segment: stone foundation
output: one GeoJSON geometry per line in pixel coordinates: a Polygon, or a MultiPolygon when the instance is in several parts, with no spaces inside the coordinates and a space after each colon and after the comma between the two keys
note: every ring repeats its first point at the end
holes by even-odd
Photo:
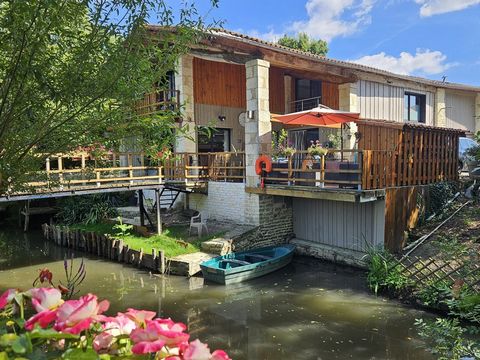
{"type": "Polygon", "coordinates": [[[272,246],[287,243],[293,236],[293,220],[292,203],[289,198],[271,196],[267,195],[258,195],[259,209],[259,221],[260,225],[251,230],[233,238],[232,244],[234,251],[240,251],[268,246],[272,246]]]}

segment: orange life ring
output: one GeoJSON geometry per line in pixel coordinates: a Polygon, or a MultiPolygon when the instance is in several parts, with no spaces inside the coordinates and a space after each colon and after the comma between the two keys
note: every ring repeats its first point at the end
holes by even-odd
{"type": "Polygon", "coordinates": [[[267,172],[268,173],[272,171],[272,162],[271,158],[266,155],[261,155],[256,161],[255,168],[257,175],[261,175],[263,170],[267,172]],[[261,168],[264,164],[265,168],[261,168]]]}

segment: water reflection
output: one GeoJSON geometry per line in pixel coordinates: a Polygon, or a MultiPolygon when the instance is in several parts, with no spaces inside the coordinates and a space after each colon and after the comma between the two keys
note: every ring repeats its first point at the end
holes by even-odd
{"type": "MultiPolygon", "coordinates": [[[[86,261],[87,277],[81,288],[82,292],[91,291],[111,301],[111,313],[131,307],[140,307],[156,311],[162,316],[169,316],[188,325],[191,335],[208,342],[214,348],[226,348],[234,359],[431,359],[423,349],[412,327],[415,317],[426,315],[404,307],[397,303],[372,296],[365,290],[363,274],[306,258],[298,258],[288,267],[272,275],[241,284],[223,286],[204,284],[202,278],[188,278],[169,276],[154,276],[149,273],[88,256],[86,261]]],[[[14,231],[2,231],[0,235],[0,290],[9,287],[29,288],[39,268],[47,267],[52,270],[55,276],[62,278],[64,250],[44,241],[38,233],[25,234],[14,231]]]]}

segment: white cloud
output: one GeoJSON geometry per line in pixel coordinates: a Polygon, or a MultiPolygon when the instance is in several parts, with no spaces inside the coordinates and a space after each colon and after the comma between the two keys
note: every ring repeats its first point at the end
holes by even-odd
{"type": "Polygon", "coordinates": [[[313,37],[329,41],[336,37],[349,35],[359,30],[362,25],[369,24],[371,20],[370,13],[376,1],[377,0],[308,0],[305,6],[307,11],[308,19],[294,22],[287,28],[287,32],[304,32],[313,37]]]}
{"type": "Polygon", "coordinates": [[[415,0],[416,3],[421,5],[420,14],[422,17],[426,17],[450,12],[462,10],[471,6],[475,5],[480,4],[480,0],[415,0]]]}
{"type": "Polygon", "coordinates": [[[397,57],[391,56],[383,52],[373,55],[365,56],[355,60],[349,60],[351,61],[360,64],[389,71],[394,73],[406,75],[416,74],[421,75],[429,75],[440,74],[456,64],[451,63],[447,63],[447,57],[439,51],[436,51],[417,49],[416,53],[412,54],[407,52],[403,52],[397,57]]]}

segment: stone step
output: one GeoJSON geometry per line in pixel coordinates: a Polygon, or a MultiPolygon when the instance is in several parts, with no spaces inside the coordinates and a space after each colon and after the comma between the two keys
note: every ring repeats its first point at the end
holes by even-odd
{"type": "Polygon", "coordinates": [[[232,252],[232,239],[219,238],[215,238],[210,240],[209,240],[202,243],[201,246],[202,251],[206,252],[207,253],[219,255],[223,255],[228,254],[232,252]]]}
{"type": "Polygon", "coordinates": [[[167,267],[167,271],[171,274],[175,275],[188,276],[193,276],[201,271],[200,264],[201,263],[207,260],[210,260],[218,255],[201,252],[196,252],[196,253],[181,255],[172,258],[168,260],[167,267]]]}

